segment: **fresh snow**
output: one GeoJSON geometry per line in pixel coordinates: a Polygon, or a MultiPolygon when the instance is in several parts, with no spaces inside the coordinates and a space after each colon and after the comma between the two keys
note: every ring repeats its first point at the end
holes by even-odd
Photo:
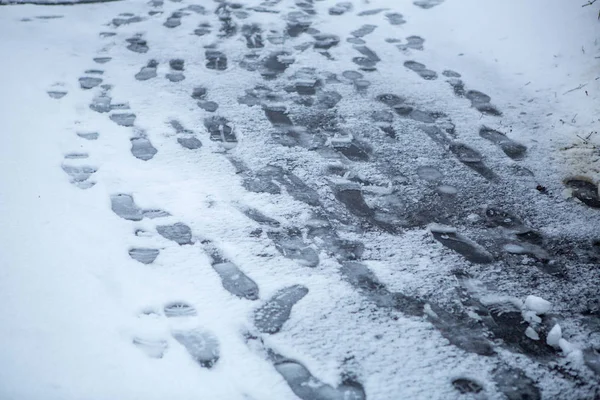
{"type": "Polygon", "coordinates": [[[600,395],[597,283],[599,209],[592,207],[600,178],[598,116],[600,86],[597,8],[560,0],[420,0],[358,0],[340,3],[320,1],[247,1],[227,6],[239,30],[219,36],[226,17],[218,2],[124,0],[112,2],[0,0],[0,217],[0,302],[5,306],[0,327],[0,400],[216,399],[229,400],[345,399],[396,399],[523,398],[593,398],[600,395]],[[333,37],[305,32],[294,38],[281,36],[294,17],[333,37]],[[265,55],[284,50],[270,62],[284,71],[256,69],[249,53],[265,55]],[[335,119],[339,129],[319,142],[315,131],[335,119]],[[453,92],[458,79],[480,93],[458,98],[453,92]],[[491,207],[502,207],[519,217],[490,215],[491,207]],[[482,126],[505,133],[507,137],[479,134],[482,126]],[[315,82],[324,83],[313,96],[291,91],[310,90],[315,82]],[[564,186],[572,178],[591,183],[590,187],[564,186]],[[254,23],[261,29],[262,38],[245,35],[254,23]],[[277,133],[297,141],[297,146],[281,145],[277,133]],[[266,116],[260,104],[270,98],[273,113],[266,116]],[[309,128],[288,126],[289,119],[315,125],[309,128]],[[502,118],[483,113],[491,107],[501,110],[502,118]],[[289,13],[314,7],[315,15],[289,13]],[[309,97],[316,106],[300,106],[309,97]],[[399,96],[374,100],[383,93],[399,96]],[[448,209],[451,217],[436,217],[448,209]]]}

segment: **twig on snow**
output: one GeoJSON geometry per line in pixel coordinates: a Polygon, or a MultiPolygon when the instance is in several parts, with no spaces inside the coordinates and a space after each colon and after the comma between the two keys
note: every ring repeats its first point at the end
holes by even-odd
{"type": "Polygon", "coordinates": [[[582,84],[577,87],[573,89],[566,91],[568,92],[563,93],[563,95],[565,95],[571,92],[581,89],[587,85],[588,84],[582,84]]]}
{"type": "Polygon", "coordinates": [[[582,7],[584,7],[589,6],[594,4],[597,0],[589,0],[588,3],[582,5],[582,7]]]}

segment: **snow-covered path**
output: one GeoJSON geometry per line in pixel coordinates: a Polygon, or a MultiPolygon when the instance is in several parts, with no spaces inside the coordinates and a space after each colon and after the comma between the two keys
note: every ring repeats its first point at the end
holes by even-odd
{"type": "Polygon", "coordinates": [[[49,7],[26,5],[0,7],[0,135],[0,217],[0,299],[5,306],[0,323],[0,399],[8,399],[399,399],[589,399],[600,396],[600,223],[598,127],[598,31],[592,11],[557,0],[527,4],[473,0],[356,0],[352,2],[281,0],[234,2],[132,1],[49,7]],[[541,22],[530,24],[540,6],[549,9],[541,22]],[[572,28],[558,35],[555,26],[563,21],[572,28]]]}

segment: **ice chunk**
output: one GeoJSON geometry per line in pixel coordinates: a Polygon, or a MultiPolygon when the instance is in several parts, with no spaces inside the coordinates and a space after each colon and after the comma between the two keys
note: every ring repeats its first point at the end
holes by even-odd
{"type": "Polygon", "coordinates": [[[561,328],[559,324],[556,324],[550,331],[547,336],[546,341],[548,345],[555,347],[559,347],[559,343],[562,338],[562,332],[561,328]]]}
{"type": "Polygon", "coordinates": [[[537,296],[531,295],[526,298],[525,303],[525,307],[539,315],[547,314],[552,308],[552,304],[546,300],[537,296]]]}

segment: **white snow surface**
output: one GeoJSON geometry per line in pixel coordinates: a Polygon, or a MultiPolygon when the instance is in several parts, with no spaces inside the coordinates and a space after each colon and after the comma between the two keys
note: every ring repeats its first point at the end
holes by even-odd
{"type": "MultiPolygon", "coordinates": [[[[310,217],[310,207],[289,197],[246,192],[221,147],[202,132],[203,149],[195,153],[179,146],[167,121],[176,118],[188,129],[203,132],[203,115],[189,97],[193,86],[203,84],[239,132],[239,155],[253,170],[264,166],[266,160],[284,163],[289,153],[296,157],[300,178],[317,177],[324,164],[308,151],[284,148],[274,154],[260,134],[270,126],[235,99],[262,80],[235,65],[246,49],[241,42],[223,44],[233,69],[226,82],[216,73],[192,68],[203,63],[204,48],[191,33],[206,17],[190,13],[175,31],[161,26],[169,14],[189,3],[165,2],[163,15],[149,18],[146,0],[125,1],[64,7],[17,5],[0,7],[0,138],[0,303],[4,305],[0,326],[0,400],[148,399],[283,400],[298,398],[262,353],[244,343],[244,333],[252,331],[252,311],[260,304],[235,298],[224,290],[199,242],[208,238],[260,285],[261,302],[284,287],[302,283],[311,293],[295,306],[281,333],[264,338],[266,346],[303,363],[320,381],[336,387],[347,370],[357,374],[370,399],[464,399],[451,385],[451,379],[466,376],[483,384],[489,399],[503,398],[490,380],[498,361],[462,351],[450,345],[426,319],[376,309],[371,316],[360,313],[372,306],[339,276],[336,260],[321,253],[321,266],[311,270],[281,256],[270,241],[249,236],[259,226],[238,211],[243,203],[296,226],[310,217]],[[102,69],[104,82],[112,84],[113,102],[129,102],[137,116],[136,125],[145,130],[159,153],[149,162],[138,160],[129,153],[131,131],[88,109],[95,91],[81,91],[77,79],[90,69],[102,69]],[[221,358],[212,370],[199,367],[170,333],[183,327],[208,329],[220,340],[221,358]],[[131,193],[141,209],[162,208],[172,215],[159,220],[125,221],[111,211],[110,194],[131,193]],[[66,153],[89,152],[89,159],[75,161],[98,169],[91,179],[97,184],[84,191],[71,184],[61,167],[66,153]],[[180,247],[156,234],[156,225],[183,222],[191,227],[196,244],[180,247]],[[199,314],[182,320],[164,317],[162,307],[172,300],[189,302],[199,314]],[[162,251],[153,265],[142,265],[126,254],[133,246],[158,248],[162,251]],[[186,60],[185,80],[178,86],[165,80],[169,59],[179,57],[186,60]],[[136,338],[168,344],[163,358],[151,358],[131,342],[136,338]],[[144,31],[151,49],[142,56],[125,49],[125,39],[144,31]],[[159,61],[158,78],[140,83],[132,78],[151,57],[159,61]],[[106,24],[125,11],[145,17],[143,22],[115,28],[106,24]],[[45,93],[53,88],[65,89],[68,95],[57,101],[45,93]],[[84,141],[75,132],[100,132],[98,141],[84,141]],[[114,59],[106,65],[93,64],[92,57],[110,56],[114,59]],[[99,38],[101,31],[117,32],[113,38],[99,38]],[[39,19],[51,14],[62,18],[39,19]]],[[[343,23],[328,23],[325,2],[315,2],[323,29],[341,36],[368,21],[354,16],[358,11],[385,7],[402,13],[409,22],[394,34],[383,20],[369,39],[384,44],[383,38],[416,34],[426,38],[426,51],[413,57],[436,71],[459,70],[469,87],[484,90],[504,113],[510,113],[510,136],[529,146],[529,164],[542,184],[556,190],[566,177],[584,175],[597,183],[600,179],[599,135],[588,133],[598,130],[599,68],[596,12],[575,2],[556,0],[449,0],[427,11],[405,0],[358,1],[343,23]]],[[[449,272],[462,262],[455,256],[442,257],[441,247],[430,243],[427,228],[407,232],[399,239],[371,232],[359,238],[370,244],[368,266],[389,289],[425,296],[456,289],[449,272]]],[[[424,104],[443,104],[461,130],[481,124],[475,110],[461,111],[443,78],[434,89],[424,89],[424,81],[401,69],[401,55],[394,46],[377,46],[382,62],[381,72],[371,78],[373,87],[385,90],[397,76],[398,86],[424,104]]],[[[552,384],[552,376],[511,354],[504,358],[549,385],[541,388],[546,399],[566,394],[552,384]]],[[[561,229],[586,236],[594,227],[559,217],[543,227],[548,234],[561,229]]],[[[366,112],[360,104],[344,100],[339,106],[360,122],[366,112]]],[[[548,344],[571,350],[557,324],[547,337],[548,344]]],[[[539,315],[547,312],[549,302],[530,295],[524,304],[539,315]]],[[[274,29],[284,27],[278,15],[260,14],[250,17],[274,29]]],[[[337,74],[356,66],[340,61],[331,65],[337,74]]],[[[338,60],[348,60],[356,54],[338,50],[338,60]]],[[[516,288],[513,296],[524,298],[526,289],[516,288]]],[[[586,337],[575,333],[570,340],[581,343],[586,337]]],[[[309,54],[298,53],[296,59],[312,61],[309,54]]],[[[437,224],[431,231],[455,232],[437,224]]],[[[593,224],[599,217],[585,209],[593,224]]],[[[201,3],[212,11],[213,2],[201,3]]]]}

